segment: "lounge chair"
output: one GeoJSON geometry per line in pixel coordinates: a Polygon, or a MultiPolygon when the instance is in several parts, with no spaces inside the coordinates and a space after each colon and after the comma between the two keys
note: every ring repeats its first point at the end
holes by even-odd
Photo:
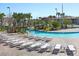
{"type": "Polygon", "coordinates": [[[41,46],[39,51],[37,52],[41,53],[45,52],[49,47],[51,45],[47,43],[41,46]]]}
{"type": "Polygon", "coordinates": [[[0,43],[5,43],[6,40],[7,42],[7,39],[3,38],[5,39],[2,39],[0,43]]]}
{"type": "Polygon", "coordinates": [[[6,34],[2,34],[2,39],[6,39],[7,37],[7,35],[6,34]]]}
{"type": "Polygon", "coordinates": [[[11,42],[8,44],[14,44],[15,42],[19,42],[21,40],[17,40],[13,39],[9,41],[11,42]]]}
{"type": "Polygon", "coordinates": [[[74,56],[74,54],[76,50],[76,48],[72,45],[68,45],[66,51],[66,52],[68,56],[74,56]]]}
{"type": "Polygon", "coordinates": [[[61,44],[56,44],[52,53],[52,54],[56,54],[56,56],[59,52],[62,46],[61,44]]]}
{"type": "Polygon", "coordinates": [[[18,46],[26,42],[24,41],[18,41],[12,44],[15,46],[18,46]]]}
{"type": "Polygon", "coordinates": [[[5,42],[3,40],[3,39],[0,39],[0,44],[5,42]]]}
{"type": "Polygon", "coordinates": [[[42,37],[35,37],[35,41],[39,41],[43,39],[42,37]]]}
{"type": "Polygon", "coordinates": [[[24,43],[17,47],[20,51],[21,50],[28,47],[34,43],[35,42],[28,42],[24,43]]]}
{"type": "Polygon", "coordinates": [[[18,42],[10,42],[9,44],[10,48],[11,48],[15,47],[18,42]]]}
{"type": "Polygon", "coordinates": [[[9,44],[10,47],[13,48],[11,47],[15,47],[19,46],[25,42],[25,41],[16,40],[12,40],[9,44]]]}
{"type": "Polygon", "coordinates": [[[48,38],[48,40],[47,38],[45,42],[48,42],[52,40],[48,38]]]}
{"type": "Polygon", "coordinates": [[[3,46],[6,46],[11,42],[7,40],[8,41],[5,41],[3,46]]]}
{"type": "Polygon", "coordinates": [[[2,43],[6,43],[4,42],[8,41],[15,39],[11,37],[11,38],[6,37],[5,39],[5,37],[2,39],[2,43]]]}
{"type": "Polygon", "coordinates": [[[32,51],[35,50],[41,46],[43,44],[40,42],[36,42],[38,43],[32,44],[28,49],[27,47],[28,51],[32,51]]]}
{"type": "Polygon", "coordinates": [[[28,36],[28,39],[31,40],[31,39],[35,39],[35,37],[33,36],[28,36]]]}
{"type": "Polygon", "coordinates": [[[0,43],[2,40],[3,39],[0,39],[0,43]]]}

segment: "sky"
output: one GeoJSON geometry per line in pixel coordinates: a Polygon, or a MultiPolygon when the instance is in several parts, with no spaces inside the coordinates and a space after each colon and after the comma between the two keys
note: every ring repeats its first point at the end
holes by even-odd
{"type": "MultiPolygon", "coordinates": [[[[55,15],[56,11],[55,12],[55,8],[57,8],[58,12],[62,12],[61,7],[62,9],[62,3],[0,3],[0,11],[1,13],[5,13],[7,16],[9,13],[9,12],[7,8],[8,7],[10,7],[11,15],[13,12],[22,13],[20,12],[25,13],[31,13],[34,19],[35,18],[42,17],[46,17],[50,15],[55,15]]],[[[63,3],[63,9],[65,13],[65,15],[72,16],[79,16],[79,4],[77,3],[63,3]]]]}

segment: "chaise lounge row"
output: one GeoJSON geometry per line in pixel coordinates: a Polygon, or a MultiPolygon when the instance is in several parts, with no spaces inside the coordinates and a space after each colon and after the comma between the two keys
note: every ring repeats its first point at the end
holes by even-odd
{"type": "Polygon", "coordinates": [[[61,44],[56,44],[54,47],[48,43],[46,42],[43,42],[43,41],[38,41],[38,42],[31,42],[32,41],[28,42],[20,39],[16,39],[17,38],[11,37],[11,36],[6,36],[6,35],[0,36],[0,43],[6,43],[4,45],[9,45],[12,48],[12,47],[15,47],[18,48],[20,51],[21,49],[27,49],[28,51],[38,51],[38,53],[43,53],[43,52],[49,51],[49,52],[52,52],[52,54],[54,54],[56,55],[61,52],[62,47],[64,50],[63,52],[66,52],[67,55],[72,56],[75,54],[74,52],[76,52],[76,48],[73,45],[67,45],[67,47],[63,47],[61,44]],[[7,37],[5,38],[5,37],[7,37]],[[4,37],[3,37],[4,36],[4,37]],[[7,39],[6,39],[7,38],[7,39]]]}

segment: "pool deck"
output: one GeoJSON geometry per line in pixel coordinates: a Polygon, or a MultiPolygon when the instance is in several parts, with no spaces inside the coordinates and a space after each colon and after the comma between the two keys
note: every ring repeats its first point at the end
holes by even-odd
{"type": "Polygon", "coordinates": [[[50,31],[53,32],[79,32],[79,28],[73,28],[71,29],[63,29],[55,31],[50,31]]]}
{"type": "MultiPolygon", "coordinates": [[[[66,53],[58,53],[58,55],[53,55],[52,52],[44,52],[44,53],[39,53],[37,51],[32,51],[32,52],[30,52],[25,49],[24,50],[19,50],[18,49],[14,47],[14,48],[10,48],[9,46],[3,46],[3,44],[0,44],[0,56],[67,56],[67,54],[66,53]]],[[[68,38],[51,38],[51,41],[49,43],[53,46],[55,46],[55,44],[61,44],[62,46],[66,46],[72,44],[73,45],[76,47],[77,53],[75,54],[75,56],[79,56],[79,38],[69,38],[69,39],[68,38]]],[[[76,28],[76,29],[65,29],[65,30],[60,30],[55,32],[63,32],[64,31],[64,32],[70,32],[71,31],[71,32],[73,31],[74,32],[74,31],[79,31],[79,28],[76,28]]],[[[27,38],[24,37],[24,35],[21,34],[14,34],[14,37],[17,37],[18,40],[19,38],[23,38],[23,40],[26,40],[29,41],[27,38]],[[20,37],[18,38],[18,37],[20,37]]],[[[33,39],[31,41],[35,41],[33,39]]],[[[7,33],[4,33],[7,34],[7,33]]],[[[11,34],[10,35],[11,35],[11,34]]],[[[12,35],[13,36],[13,35],[12,35]]]]}

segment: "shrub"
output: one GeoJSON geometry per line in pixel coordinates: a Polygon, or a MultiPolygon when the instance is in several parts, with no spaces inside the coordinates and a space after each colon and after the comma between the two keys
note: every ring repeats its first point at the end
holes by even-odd
{"type": "Polygon", "coordinates": [[[64,24],[64,28],[67,28],[67,24],[68,25],[72,24],[72,21],[68,19],[64,19],[63,24],[64,24]]]}
{"type": "Polygon", "coordinates": [[[59,22],[55,21],[53,21],[52,24],[54,30],[57,30],[61,28],[61,24],[59,22]]]}
{"type": "Polygon", "coordinates": [[[53,29],[50,27],[46,27],[45,31],[51,31],[53,29]]]}

